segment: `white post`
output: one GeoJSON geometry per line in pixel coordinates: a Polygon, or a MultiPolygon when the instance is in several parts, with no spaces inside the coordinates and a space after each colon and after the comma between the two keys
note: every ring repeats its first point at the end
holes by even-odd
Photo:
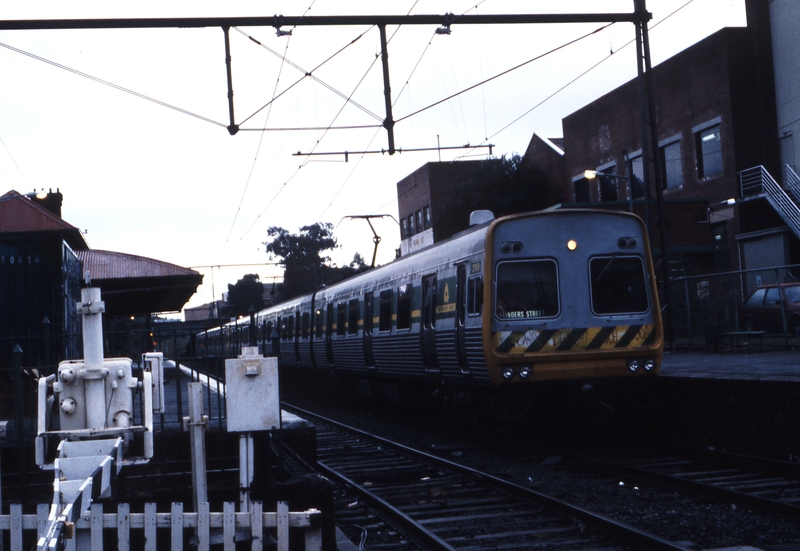
{"type": "Polygon", "coordinates": [[[250,494],[250,489],[254,476],[254,443],[252,433],[241,434],[239,441],[239,452],[240,456],[239,475],[240,503],[239,512],[249,512],[250,494]]]}
{"type": "Polygon", "coordinates": [[[205,443],[204,438],[205,420],[203,414],[202,401],[203,383],[189,383],[188,387],[190,444],[191,450],[194,510],[198,511],[199,503],[208,503],[205,455],[205,443]]]}
{"type": "Polygon", "coordinates": [[[108,374],[108,370],[104,366],[103,346],[102,313],[104,309],[104,304],[101,300],[100,289],[90,287],[81,289],[81,302],[78,306],[78,312],[82,314],[84,359],[84,367],[80,375],[85,381],[86,416],[87,428],[105,428],[106,422],[105,378],[108,374]]]}

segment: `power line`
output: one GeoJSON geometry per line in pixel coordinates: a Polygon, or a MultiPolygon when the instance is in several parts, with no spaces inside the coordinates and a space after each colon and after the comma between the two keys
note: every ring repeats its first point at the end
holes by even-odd
{"type": "Polygon", "coordinates": [[[4,43],[0,43],[0,47],[2,47],[45,63],[93,81],[118,90],[151,102],[204,121],[214,125],[226,128],[226,124],[218,122],[187,110],[124,87],[72,68],[34,54],[9,45],[4,43]]]}

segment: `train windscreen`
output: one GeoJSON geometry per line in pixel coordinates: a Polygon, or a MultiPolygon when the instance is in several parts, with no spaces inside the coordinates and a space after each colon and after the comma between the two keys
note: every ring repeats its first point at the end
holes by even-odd
{"type": "Polygon", "coordinates": [[[502,262],[497,265],[496,284],[497,293],[495,302],[496,308],[496,316],[501,319],[539,318],[557,316],[559,312],[559,305],[556,263],[552,260],[545,259],[541,260],[533,260],[502,262]]]}
{"type": "Polygon", "coordinates": [[[614,256],[595,257],[590,260],[591,291],[592,311],[598,315],[605,315],[641,313],[648,311],[647,283],[644,268],[644,264],[641,258],[630,256],[624,257],[613,255],[614,256]]]}

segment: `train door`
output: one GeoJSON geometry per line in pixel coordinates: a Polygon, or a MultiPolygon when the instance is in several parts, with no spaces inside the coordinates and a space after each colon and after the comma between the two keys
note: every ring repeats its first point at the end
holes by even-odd
{"type": "Polygon", "coordinates": [[[422,306],[421,335],[423,362],[426,370],[434,370],[438,369],[438,361],[435,338],[436,328],[435,312],[436,308],[437,284],[437,279],[436,275],[429,275],[422,278],[422,306]]]}
{"type": "Polygon", "coordinates": [[[364,359],[368,367],[374,367],[375,363],[374,359],[373,340],[373,318],[374,314],[373,309],[373,293],[369,292],[364,294],[364,307],[363,330],[363,347],[364,359]]]}
{"type": "Polygon", "coordinates": [[[469,373],[469,367],[466,350],[466,328],[467,296],[467,272],[465,263],[457,266],[456,297],[456,313],[455,332],[457,357],[460,369],[462,373],[469,373]]]}
{"type": "Polygon", "coordinates": [[[295,322],[294,323],[295,330],[294,333],[294,348],[295,360],[297,364],[300,364],[300,348],[301,322],[301,313],[297,310],[294,315],[295,322]]]}
{"type": "Polygon", "coordinates": [[[332,366],[334,364],[334,360],[332,344],[333,327],[334,317],[334,304],[332,303],[327,304],[326,313],[325,340],[325,346],[327,363],[332,366]]]}

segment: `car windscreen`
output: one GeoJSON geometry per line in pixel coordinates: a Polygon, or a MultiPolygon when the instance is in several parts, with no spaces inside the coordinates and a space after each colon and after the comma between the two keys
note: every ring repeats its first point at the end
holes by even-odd
{"type": "Polygon", "coordinates": [[[800,302],[800,285],[792,285],[784,287],[784,291],[787,301],[791,303],[794,302],[800,302]]]}
{"type": "Polygon", "coordinates": [[[758,306],[762,304],[766,293],[766,289],[757,289],[745,303],[749,306],[758,306]]]}
{"type": "Polygon", "coordinates": [[[497,265],[496,279],[496,293],[495,308],[497,317],[503,319],[515,319],[553,317],[558,316],[559,310],[557,267],[555,261],[548,259],[537,259],[533,260],[509,261],[502,262],[497,265]]]}
{"type": "Polygon", "coordinates": [[[590,258],[590,278],[592,310],[596,315],[614,315],[642,313],[648,310],[647,282],[642,259],[636,256],[625,256],[614,255],[590,258]]]}

